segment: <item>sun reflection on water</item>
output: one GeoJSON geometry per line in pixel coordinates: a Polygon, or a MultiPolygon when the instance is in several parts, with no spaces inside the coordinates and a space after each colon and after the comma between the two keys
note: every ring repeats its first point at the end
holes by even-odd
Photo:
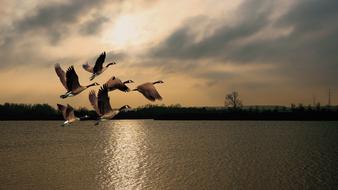
{"type": "Polygon", "coordinates": [[[105,147],[105,166],[104,170],[105,174],[101,174],[106,176],[101,186],[104,189],[108,187],[115,189],[142,189],[142,181],[145,177],[145,173],[141,171],[142,164],[145,160],[144,155],[144,140],[143,121],[127,120],[123,120],[121,121],[114,121],[105,123],[104,127],[111,129],[109,139],[108,137],[107,147],[105,147]]]}

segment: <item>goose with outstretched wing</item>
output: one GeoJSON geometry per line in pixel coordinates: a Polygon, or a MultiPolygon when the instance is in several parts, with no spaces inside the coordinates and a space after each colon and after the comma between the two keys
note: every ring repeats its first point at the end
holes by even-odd
{"type": "Polygon", "coordinates": [[[126,105],[118,109],[112,109],[111,105],[110,104],[110,99],[108,95],[108,87],[107,85],[103,85],[98,92],[98,93],[97,97],[94,90],[90,91],[89,96],[89,100],[92,106],[96,112],[99,116],[99,118],[98,122],[101,121],[108,120],[113,118],[119,113],[122,111],[125,111],[131,108],[130,106],[126,105]]]}
{"type": "Polygon", "coordinates": [[[151,101],[160,100],[162,100],[162,98],[158,91],[156,89],[154,85],[159,83],[163,83],[163,81],[161,80],[158,81],[150,83],[152,82],[149,82],[145,83],[138,86],[136,87],[138,88],[133,89],[133,91],[137,91],[141,93],[146,98],[151,101]]]}
{"type": "Polygon", "coordinates": [[[74,111],[74,110],[68,103],[67,106],[61,104],[57,104],[58,110],[61,112],[63,117],[65,121],[63,124],[63,126],[66,125],[68,125],[76,121],[81,120],[87,118],[89,117],[86,114],[84,117],[80,117],[80,118],[75,116],[74,111]]]}
{"type": "Polygon", "coordinates": [[[118,78],[114,76],[112,77],[104,84],[107,85],[109,91],[113,91],[117,89],[123,92],[129,92],[130,90],[128,86],[126,84],[130,83],[134,83],[134,81],[130,80],[125,81],[123,82],[118,78]]]}
{"type": "Polygon", "coordinates": [[[106,66],[103,66],[104,61],[105,63],[106,56],[106,52],[103,52],[97,59],[94,66],[92,66],[88,63],[82,65],[85,70],[93,74],[92,75],[90,78],[90,80],[92,80],[97,76],[98,76],[104,72],[109,66],[116,64],[115,62],[108,63],[106,66]]]}
{"type": "Polygon", "coordinates": [[[64,99],[65,98],[74,96],[79,94],[83,91],[92,86],[96,86],[99,85],[99,84],[95,82],[86,86],[84,86],[80,85],[78,76],[73,66],[69,67],[66,73],[63,71],[59,64],[55,64],[55,70],[62,84],[65,88],[67,91],[66,93],[60,96],[60,97],[64,99]]]}

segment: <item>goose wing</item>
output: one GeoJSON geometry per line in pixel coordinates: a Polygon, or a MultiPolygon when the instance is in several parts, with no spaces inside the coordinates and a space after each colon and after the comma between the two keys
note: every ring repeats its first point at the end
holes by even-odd
{"type": "Polygon", "coordinates": [[[103,115],[108,113],[112,111],[108,94],[108,89],[107,85],[103,85],[105,86],[101,87],[98,93],[98,106],[99,112],[103,115]]]}
{"type": "Polygon", "coordinates": [[[66,80],[66,74],[62,69],[60,66],[61,65],[57,63],[56,65],[55,63],[55,71],[61,82],[64,87],[68,90],[66,80]]]}
{"type": "Polygon", "coordinates": [[[58,110],[61,112],[64,119],[67,120],[66,112],[67,106],[65,106],[61,104],[57,104],[58,110]]]}
{"type": "Polygon", "coordinates": [[[74,109],[68,104],[67,103],[66,114],[67,120],[75,120],[76,118],[74,113],[74,109]]]}
{"type": "Polygon", "coordinates": [[[162,98],[156,89],[153,84],[149,83],[144,83],[146,84],[143,84],[137,87],[137,88],[144,96],[145,97],[149,100],[151,101],[155,101],[156,99],[161,100],[162,100],[162,98]]]}
{"type": "Polygon", "coordinates": [[[87,71],[91,73],[93,73],[94,67],[92,66],[87,63],[85,64],[83,64],[82,67],[87,71]]]}
{"type": "Polygon", "coordinates": [[[73,66],[72,66],[70,67],[69,67],[66,73],[66,79],[67,85],[67,89],[70,91],[74,90],[82,86],[79,83],[78,75],[77,75],[73,66]]]}
{"type": "Polygon", "coordinates": [[[91,90],[89,94],[89,100],[92,106],[98,115],[101,115],[98,107],[97,98],[94,90],[91,90]]]}
{"type": "Polygon", "coordinates": [[[102,70],[104,61],[105,61],[106,56],[106,52],[103,52],[97,59],[95,64],[93,70],[94,73],[98,73],[97,72],[102,70]]]}

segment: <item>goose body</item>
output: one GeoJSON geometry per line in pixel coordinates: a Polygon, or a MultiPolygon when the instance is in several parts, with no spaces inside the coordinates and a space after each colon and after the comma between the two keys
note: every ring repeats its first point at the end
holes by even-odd
{"type": "Polygon", "coordinates": [[[103,64],[105,61],[106,56],[106,52],[103,52],[97,59],[95,63],[94,67],[90,65],[87,63],[82,65],[85,70],[93,74],[92,75],[90,78],[90,80],[92,80],[97,76],[101,74],[110,66],[116,64],[115,62],[108,63],[106,66],[103,66],[103,64]]]}
{"type": "Polygon", "coordinates": [[[118,78],[114,76],[112,77],[104,84],[107,85],[109,91],[113,91],[117,89],[124,92],[129,92],[130,90],[128,86],[125,84],[129,83],[133,83],[133,81],[132,80],[128,80],[123,82],[118,78]]]}
{"type": "Polygon", "coordinates": [[[152,82],[153,83],[149,82],[145,83],[138,86],[136,87],[138,88],[133,89],[133,91],[137,91],[141,93],[146,98],[151,101],[160,100],[162,100],[162,98],[161,96],[156,89],[154,85],[155,84],[159,83],[163,83],[163,81],[159,80],[160,81],[152,82]]]}
{"type": "Polygon", "coordinates": [[[97,98],[94,90],[90,91],[89,96],[89,100],[92,106],[96,112],[100,117],[98,121],[98,122],[101,121],[108,120],[114,118],[119,112],[130,108],[130,106],[126,105],[122,107],[119,109],[112,109],[110,103],[110,99],[108,95],[108,87],[107,85],[103,85],[103,87],[101,87],[98,93],[97,98]]]}
{"type": "Polygon", "coordinates": [[[83,119],[84,118],[88,118],[88,116],[87,115],[81,118],[76,117],[74,113],[74,110],[68,103],[67,106],[61,104],[57,104],[58,108],[59,111],[61,112],[63,117],[65,121],[63,124],[63,125],[67,125],[79,120],[83,119]]]}
{"type": "Polygon", "coordinates": [[[86,86],[84,86],[80,85],[77,73],[76,73],[74,68],[73,66],[69,67],[66,73],[63,71],[59,64],[56,64],[55,66],[55,70],[62,84],[65,88],[67,91],[67,92],[59,97],[64,98],[65,98],[74,96],[81,93],[83,91],[92,86],[100,85],[97,82],[93,83],[86,86]]]}

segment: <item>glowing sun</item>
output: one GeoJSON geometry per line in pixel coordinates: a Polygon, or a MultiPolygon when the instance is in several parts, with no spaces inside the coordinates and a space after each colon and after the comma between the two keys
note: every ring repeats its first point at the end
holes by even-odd
{"type": "Polygon", "coordinates": [[[137,20],[130,16],[120,16],[115,22],[111,30],[109,30],[105,36],[105,40],[108,40],[110,44],[111,43],[120,48],[135,44],[137,43],[141,35],[140,36],[139,28],[137,22],[137,20]]]}

